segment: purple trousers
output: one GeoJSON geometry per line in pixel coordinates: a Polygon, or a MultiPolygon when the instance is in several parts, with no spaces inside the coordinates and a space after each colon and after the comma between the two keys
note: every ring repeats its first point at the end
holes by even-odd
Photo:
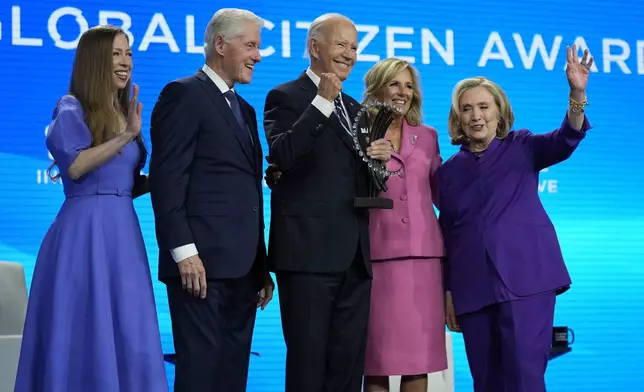
{"type": "Polygon", "coordinates": [[[463,334],[467,356],[474,383],[474,392],[545,392],[545,373],[548,362],[552,336],[555,302],[555,292],[493,304],[474,312],[458,315],[457,320],[463,334]]]}

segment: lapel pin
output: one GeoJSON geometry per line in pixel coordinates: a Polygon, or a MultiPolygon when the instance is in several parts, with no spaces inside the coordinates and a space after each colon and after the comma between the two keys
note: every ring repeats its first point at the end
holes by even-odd
{"type": "Polygon", "coordinates": [[[415,144],[417,140],[417,135],[411,135],[410,134],[409,139],[411,143],[411,144],[415,144]]]}

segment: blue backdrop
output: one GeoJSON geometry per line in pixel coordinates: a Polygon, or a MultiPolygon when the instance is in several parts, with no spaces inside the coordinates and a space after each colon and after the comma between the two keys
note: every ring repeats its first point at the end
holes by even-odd
{"type": "MultiPolygon", "coordinates": [[[[644,65],[644,29],[644,5],[641,1],[547,0],[536,2],[502,1],[475,2],[460,0],[401,2],[370,0],[311,2],[279,0],[267,2],[240,0],[230,3],[186,0],[175,2],[113,0],[102,7],[100,1],[4,0],[0,6],[0,72],[3,76],[0,94],[0,259],[23,262],[29,282],[41,240],[63,201],[62,186],[46,180],[44,172],[51,162],[43,140],[55,101],[66,92],[77,38],[87,27],[110,22],[128,29],[134,53],[134,81],[140,85],[144,112],[144,134],[147,139],[149,115],[160,89],[170,80],[195,72],[203,64],[203,30],[217,8],[231,6],[249,8],[268,21],[263,36],[263,60],[256,68],[253,83],[237,89],[257,109],[260,123],[265,95],[272,86],[297,77],[308,64],[304,57],[306,28],[315,17],[324,12],[343,12],[358,24],[360,44],[358,63],[344,88],[358,99],[362,96],[364,72],[378,60],[394,55],[413,61],[421,73],[425,122],[438,128],[444,158],[456,151],[449,143],[446,126],[452,88],[460,78],[485,74],[505,87],[516,114],[516,128],[526,127],[538,133],[557,128],[566,113],[568,88],[564,72],[565,46],[575,42],[583,48],[589,47],[596,60],[590,78],[587,114],[594,128],[570,160],[543,173],[540,182],[541,197],[556,226],[573,280],[572,289],[558,300],[555,324],[572,326],[577,336],[573,353],[552,362],[547,375],[549,391],[640,391],[644,382],[644,338],[640,331],[644,328],[643,244],[644,193],[641,186],[644,157],[636,143],[641,137],[641,118],[644,65]]],[[[253,347],[262,356],[252,358],[248,391],[260,392],[283,391],[284,350],[277,301],[259,315],[253,347]]],[[[149,196],[135,201],[151,262],[152,275],[156,276],[157,250],[149,196]]],[[[461,336],[454,337],[456,390],[460,392],[472,391],[461,336]]],[[[172,352],[171,328],[164,286],[154,282],[164,349],[172,352]]],[[[267,201],[266,219],[271,219],[267,201]]],[[[174,372],[168,368],[170,382],[174,372]]]]}

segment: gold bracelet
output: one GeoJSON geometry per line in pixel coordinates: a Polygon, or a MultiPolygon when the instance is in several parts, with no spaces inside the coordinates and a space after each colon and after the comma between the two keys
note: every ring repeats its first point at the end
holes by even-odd
{"type": "Polygon", "coordinates": [[[574,113],[580,112],[584,112],[584,107],[589,104],[586,98],[584,97],[583,101],[579,102],[574,100],[570,97],[569,98],[569,105],[574,113]]]}

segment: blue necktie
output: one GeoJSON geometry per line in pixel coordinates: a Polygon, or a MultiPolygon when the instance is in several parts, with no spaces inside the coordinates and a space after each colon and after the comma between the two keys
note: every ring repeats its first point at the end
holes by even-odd
{"type": "Polygon", "coordinates": [[[242,139],[246,138],[250,140],[251,144],[253,144],[253,141],[248,130],[246,122],[244,119],[236,94],[233,90],[229,90],[223,94],[225,98],[227,98],[230,104],[233,114],[237,121],[239,125],[240,136],[242,136],[242,139]]]}

